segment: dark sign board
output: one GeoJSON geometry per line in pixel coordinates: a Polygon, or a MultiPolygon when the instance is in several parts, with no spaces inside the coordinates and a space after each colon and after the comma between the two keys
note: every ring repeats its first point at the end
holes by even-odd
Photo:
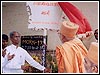
{"type": "Polygon", "coordinates": [[[45,37],[46,41],[46,45],[47,43],[47,36],[37,35],[33,35],[35,36],[21,36],[21,47],[25,49],[26,50],[43,50],[43,44],[44,46],[43,40],[45,37]]]}

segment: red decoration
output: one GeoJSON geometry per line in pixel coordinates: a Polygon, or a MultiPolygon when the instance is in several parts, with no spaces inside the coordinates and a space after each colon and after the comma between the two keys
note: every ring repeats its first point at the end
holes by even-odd
{"type": "Polygon", "coordinates": [[[77,33],[78,34],[82,34],[87,32],[88,31],[92,31],[92,29],[87,19],[86,20],[86,16],[85,18],[84,15],[78,10],[80,9],[78,9],[72,4],[68,2],[58,2],[58,3],[64,12],[71,22],[73,22],[79,25],[79,29],[77,33]]]}

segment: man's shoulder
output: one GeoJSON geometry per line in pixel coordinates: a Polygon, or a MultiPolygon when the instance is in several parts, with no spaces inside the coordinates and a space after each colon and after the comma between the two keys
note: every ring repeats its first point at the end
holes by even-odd
{"type": "Polygon", "coordinates": [[[26,51],[24,48],[20,47],[18,48],[25,51],[26,51]]]}
{"type": "Polygon", "coordinates": [[[5,49],[12,47],[10,46],[12,45],[8,45],[5,49]]]}
{"type": "Polygon", "coordinates": [[[82,44],[82,41],[80,39],[76,38],[74,38],[74,39],[69,41],[62,44],[62,46],[72,47],[79,44],[82,44]]]}
{"type": "Polygon", "coordinates": [[[22,50],[21,51],[27,52],[24,48],[20,47],[18,48],[22,50]]]}

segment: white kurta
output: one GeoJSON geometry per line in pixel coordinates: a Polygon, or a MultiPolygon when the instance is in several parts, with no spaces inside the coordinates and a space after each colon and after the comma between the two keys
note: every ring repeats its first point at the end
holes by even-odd
{"type": "MultiPolygon", "coordinates": [[[[33,59],[28,53],[27,51],[20,47],[15,48],[17,47],[16,46],[12,44],[13,45],[11,45],[7,47],[6,46],[7,53],[6,54],[10,53],[11,54],[15,54],[14,58],[7,63],[6,65],[4,64],[6,66],[2,66],[3,68],[3,73],[23,73],[23,70],[21,69],[21,65],[24,65],[25,64],[25,60],[32,66],[38,69],[43,71],[45,68],[45,67],[40,64],[33,59]]],[[[5,57],[3,60],[6,59],[5,57]]],[[[5,60],[5,62],[6,62],[6,61],[5,60]]],[[[2,62],[2,64],[3,64],[3,63],[2,62]]]]}

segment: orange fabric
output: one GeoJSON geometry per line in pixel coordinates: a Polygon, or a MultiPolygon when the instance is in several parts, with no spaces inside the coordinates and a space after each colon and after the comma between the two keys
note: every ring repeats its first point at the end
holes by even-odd
{"type": "Polygon", "coordinates": [[[85,72],[85,68],[83,62],[84,64],[84,58],[87,54],[87,49],[86,48],[81,41],[82,40],[80,40],[77,38],[74,39],[68,42],[65,42],[65,43],[61,45],[56,47],[56,56],[58,67],[58,72],[61,73],[65,73],[63,72],[68,73],[81,73],[85,72]]]}
{"type": "Polygon", "coordinates": [[[75,37],[76,34],[78,30],[79,26],[73,22],[69,21],[63,21],[63,22],[60,29],[60,33],[67,37],[71,38],[75,37]]]}

